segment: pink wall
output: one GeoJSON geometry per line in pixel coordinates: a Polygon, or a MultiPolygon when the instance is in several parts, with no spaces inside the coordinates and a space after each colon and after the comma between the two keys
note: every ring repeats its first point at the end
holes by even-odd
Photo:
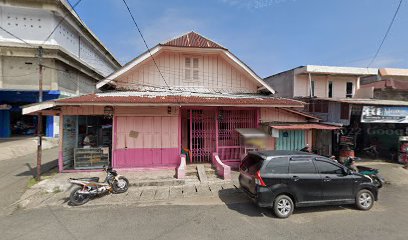
{"type": "Polygon", "coordinates": [[[113,163],[114,167],[123,168],[161,166],[176,166],[179,162],[179,157],[180,149],[178,145],[179,139],[179,120],[178,116],[151,116],[147,117],[133,116],[121,116],[115,118],[117,123],[115,128],[116,134],[115,144],[113,152],[114,158],[113,163]]]}

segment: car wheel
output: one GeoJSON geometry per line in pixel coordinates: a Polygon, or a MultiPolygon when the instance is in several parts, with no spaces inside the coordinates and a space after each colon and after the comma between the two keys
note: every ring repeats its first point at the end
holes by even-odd
{"type": "Polygon", "coordinates": [[[374,196],[371,191],[364,189],[358,192],[356,196],[356,205],[359,210],[367,210],[371,209],[374,204],[374,196]]]}
{"type": "Polygon", "coordinates": [[[294,208],[294,204],[292,200],[289,196],[285,195],[280,195],[274,200],[273,211],[274,209],[274,214],[279,218],[286,218],[290,216],[293,212],[294,208]]]}

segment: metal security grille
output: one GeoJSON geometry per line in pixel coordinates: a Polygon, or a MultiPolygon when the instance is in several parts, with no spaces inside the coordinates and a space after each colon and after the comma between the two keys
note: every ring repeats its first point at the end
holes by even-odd
{"type": "Polygon", "coordinates": [[[218,141],[218,153],[220,157],[223,161],[234,160],[240,160],[240,152],[239,133],[234,129],[241,128],[257,128],[256,115],[256,110],[220,110],[218,116],[218,126],[219,130],[218,141]]]}
{"type": "Polygon", "coordinates": [[[212,155],[216,150],[216,134],[215,115],[215,111],[211,110],[190,110],[190,148],[191,152],[192,162],[196,163],[205,162],[211,162],[212,155]]]}

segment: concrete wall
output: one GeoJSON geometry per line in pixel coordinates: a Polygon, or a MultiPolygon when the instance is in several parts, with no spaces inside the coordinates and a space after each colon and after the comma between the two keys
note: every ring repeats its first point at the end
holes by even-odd
{"type": "Polygon", "coordinates": [[[275,96],[281,97],[285,97],[290,98],[294,96],[294,70],[290,70],[268,77],[263,80],[272,87],[276,92],[275,96]]]}
{"type": "MultiPolygon", "coordinates": [[[[48,1],[22,1],[11,4],[7,2],[0,4],[0,25],[17,36],[32,44],[40,44],[60,46],[81,61],[87,64],[91,68],[105,76],[116,70],[119,65],[108,58],[105,54],[105,50],[99,46],[97,42],[90,37],[90,34],[83,30],[83,26],[77,24],[74,17],[69,15],[46,42],[44,41],[65,14],[60,5],[56,1],[52,4],[48,1]]],[[[0,29],[0,42],[21,43],[21,42],[0,29]]]]}
{"type": "MultiPolygon", "coordinates": [[[[333,98],[346,98],[346,86],[347,82],[353,82],[353,90],[354,94],[358,86],[358,77],[352,76],[342,76],[320,75],[311,75],[311,80],[315,82],[315,90],[314,92],[316,97],[327,98],[328,96],[328,88],[330,80],[333,84],[333,98]]],[[[304,97],[309,96],[309,87],[310,89],[309,76],[306,74],[300,74],[295,76],[294,97],[304,97]]]]}
{"type": "Polygon", "coordinates": [[[394,89],[388,88],[390,89],[375,89],[374,92],[374,99],[397,100],[408,101],[408,91],[406,90],[400,90],[394,89]]]}

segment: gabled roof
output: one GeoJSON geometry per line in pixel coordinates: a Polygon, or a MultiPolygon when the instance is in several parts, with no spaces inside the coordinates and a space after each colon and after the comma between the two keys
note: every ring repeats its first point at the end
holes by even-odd
{"type": "Polygon", "coordinates": [[[186,47],[205,48],[215,48],[226,49],[226,48],[215,42],[193,31],[192,31],[185,34],[160,44],[159,45],[165,46],[182,47],[186,47]]]}
{"type": "Polygon", "coordinates": [[[164,43],[159,44],[147,51],[143,53],[131,61],[126,64],[120,69],[113,73],[111,75],[97,83],[96,87],[98,89],[109,83],[114,82],[116,78],[125,73],[137,65],[148,59],[152,56],[154,57],[156,55],[164,48],[168,47],[191,48],[213,49],[217,51],[221,51],[225,56],[240,67],[265,89],[272,93],[275,93],[274,89],[263,81],[263,79],[256,74],[252,69],[233,54],[227,49],[209,39],[208,39],[197,33],[193,32],[189,32],[189,33],[168,41],[164,43]]]}

